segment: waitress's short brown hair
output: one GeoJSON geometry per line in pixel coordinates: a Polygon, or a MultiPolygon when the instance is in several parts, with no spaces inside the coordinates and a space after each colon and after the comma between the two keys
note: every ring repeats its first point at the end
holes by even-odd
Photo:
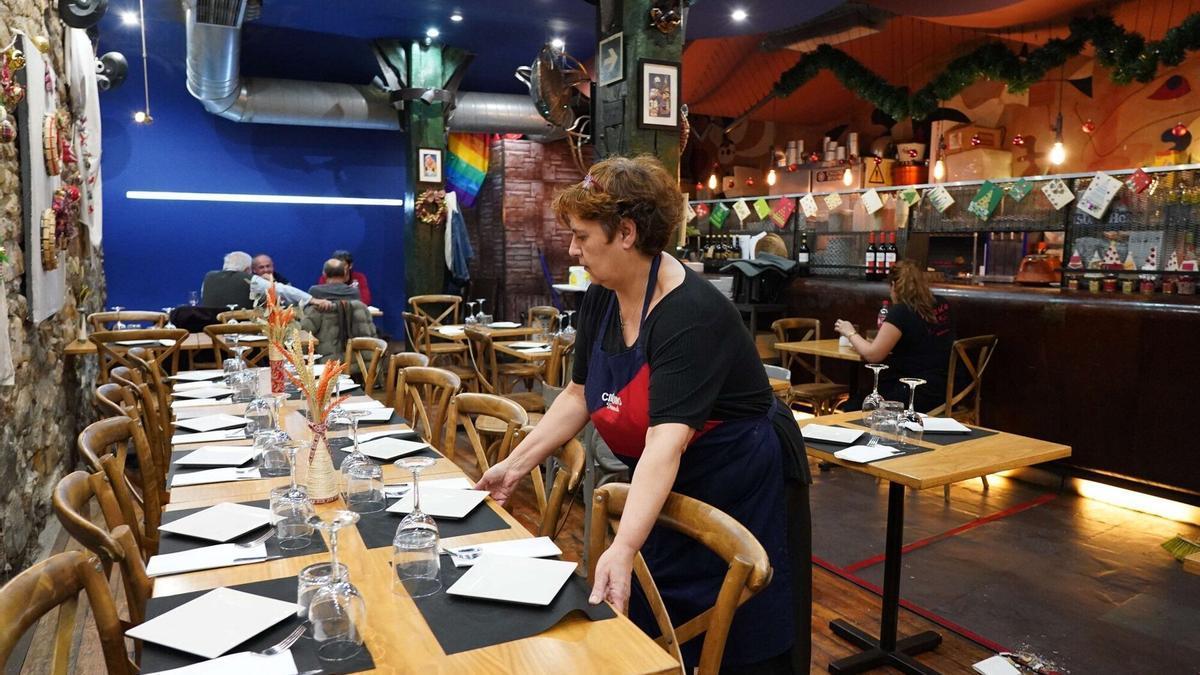
{"type": "Polygon", "coordinates": [[[610,242],[617,231],[621,218],[630,218],[635,224],[637,249],[646,255],[655,256],[664,250],[682,219],[682,196],[675,178],[670,175],[658,159],[648,154],[635,157],[610,157],[594,164],[580,183],[567,187],[557,194],[553,202],[555,215],[561,223],[568,226],[571,215],[579,219],[599,221],[610,242]]]}

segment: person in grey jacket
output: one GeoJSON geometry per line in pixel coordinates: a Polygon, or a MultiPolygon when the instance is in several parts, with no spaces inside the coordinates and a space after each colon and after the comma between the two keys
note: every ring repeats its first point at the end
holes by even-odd
{"type": "Polygon", "coordinates": [[[324,283],[317,284],[310,287],[309,294],[313,297],[334,301],[343,300],[350,300],[361,301],[360,288],[350,285],[350,273],[347,265],[343,260],[336,258],[331,258],[324,263],[323,272],[324,283]]]}

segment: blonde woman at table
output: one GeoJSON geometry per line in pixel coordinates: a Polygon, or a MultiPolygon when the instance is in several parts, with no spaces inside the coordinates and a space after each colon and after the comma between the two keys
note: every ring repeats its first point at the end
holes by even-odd
{"type": "MultiPolygon", "coordinates": [[[[944,403],[949,358],[955,337],[955,333],[949,304],[933,294],[922,269],[914,262],[905,260],[897,263],[889,275],[891,306],[886,319],[874,340],[864,338],[849,321],[839,319],[834,325],[835,331],[849,340],[853,348],[869,363],[884,363],[889,367],[880,374],[879,390],[884,399],[908,402],[908,388],[898,380],[910,377],[924,379],[927,383],[917,388],[914,405],[917,411],[926,412],[944,403]]],[[[859,410],[862,398],[859,394],[846,403],[844,410],[859,410]]]]}
{"type": "MultiPolygon", "coordinates": [[[[641,551],[674,622],[679,625],[713,604],[726,570],[725,564],[701,544],[656,525],[656,519],[670,491],[692,496],[729,514],[748,528],[766,549],[775,572],[771,584],[737,611],[729,633],[722,672],[808,672],[811,583],[807,473],[802,441],[792,417],[775,400],[753,343],[735,307],[712,284],[663,252],[681,218],[682,204],[676,181],[654,157],[613,158],[596,163],[582,182],[559,193],[553,204],[558,219],[572,231],[570,251],[587,270],[593,283],[582,300],[572,380],[533,431],[507,458],[490,468],[476,485],[503,503],[532,468],[591,421],[610,448],[633,471],[630,494],[614,542],[598,560],[590,602],[608,601],[652,635],[658,632],[640,589],[631,586],[632,560],[641,551]]],[[[701,638],[682,645],[689,672],[698,660],[701,638]]]]}

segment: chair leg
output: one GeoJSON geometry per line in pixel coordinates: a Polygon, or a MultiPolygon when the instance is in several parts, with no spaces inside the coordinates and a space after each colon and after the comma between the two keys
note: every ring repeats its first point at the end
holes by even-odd
{"type": "Polygon", "coordinates": [[[944,487],[944,501],[948,503],[950,500],[950,484],[946,484],[944,487]]]}
{"type": "Polygon", "coordinates": [[[988,479],[986,475],[980,477],[983,485],[983,490],[985,493],[989,491],[989,486],[988,479]]]}

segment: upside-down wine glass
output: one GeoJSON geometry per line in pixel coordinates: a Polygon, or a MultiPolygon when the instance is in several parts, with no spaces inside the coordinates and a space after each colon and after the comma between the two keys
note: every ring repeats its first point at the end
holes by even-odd
{"type": "Polygon", "coordinates": [[[878,388],[880,372],[889,367],[883,364],[866,364],[866,368],[873,370],[874,382],[872,392],[863,399],[861,409],[864,413],[868,425],[872,432],[868,445],[873,446],[877,445],[879,440],[878,433],[880,410],[885,399],[880,394],[878,388]]]}
{"type": "Polygon", "coordinates": [[[566,318],[566,325],[561,332],[564,336],[570,336],[575,334],[576,330],[573,325],[573,321],[572,317],[576,310],[563,310],[566,318]]]}
{"type": "Polygon", "coordinates": [[[172,329],[176,328],[171,319],[171,315],[175,307],[163,307],[162,310],[167,316],[167,321],[163,327],[166,329],[172,329]]]}
{"type": "Polygon", "coordinates": [[[120,314],[123,309],[126,309],[122,306],[113,306],[110,310],[116,313],[115,322],[113,325],[113,330],[125,330],[128,326],[122,322],[120,314]]]}
{"type": "Polygon", "coordinates": [[[422,469],[432,465],[435,459],[427,457],[411,457],[396,461],[396,465],[410,470],[413,474],[412,493],[413,504],[411,512],[403,519],[397,529],[393,542],[393,590],[398,593],[403,592],[414,598],[424,597],[436,593],[441,589],[439,552],[439,535],[437,526],[433,518],[420,511],[419,474],[422,469]]]}
{"type": "Polygon", "coordinates": [[[276,523],[278,544],[282,549],[294,549],[307,547],[309,543],[308,533],[312,531],[309,521],[313,515],[312,505],[305,488],[298,486],[296,478],[295,465],[296,454],[301,444],[293,441],[286,444],[290,484],[287,490],[273,499],[272,511],[275,515],[284,517],[276,523]]]}
{"type": "Polygon", "coordinates": [[[899,381],[910,387],[910,395],[908,407],[903,414],[898,430],[901,440],[901,444],[908,449],[915,449],[922,438],[924,425],[922,415],[915,411],[914,404],[916,387],[925,384],[926,380],[918,378],[901,378],[899,381]]]}
{"type": "Polygon", "coordinates": [[[351,427],[352,450],[341,462],[340,469],[342,480],[342,496],[349,509],[359,513],[372,513],[382,510],[386,505],[382,490],[382,468],[360,451],[358,430],[360,417],[368,414],[367,410],[347,409],[340,408],[336,411],[341,419],[348,421],[351,427]]]}
{"type": "Polygon", "coordinates": [[[486,314],[485,310],[485,306],[486,298],[480,298],[476,300],[479,306],[479,311],[476,317],[477,322],[482,324],[484,322],[484,318],[486,314]]]}
{"type": "Polygon", "coordinates": [[[467,313],[464,318],[464,325],[474,325],[478,323],[475,312],[476,301],[467,301],[467,313]]]}
{"type": "Polygon", "coordinates": [[[355,586],[350,583],[348,576],[340,573],[344,568],[338,564],[338,533],[341,528],[359,521],[359,514],[348,510],[338,510],[333,513],[331,519],[327,521],[315,515],[309,521],[313,527],[325,531],[328,535],[331,558],[329,582],[320,588],[312,595],[308,610],[308,620],[312,627],[312,636],[317,645],[317,658],[327,661],[341,661],[353,657],[361,651],[366,614],[365,599],[355,586]]]}

